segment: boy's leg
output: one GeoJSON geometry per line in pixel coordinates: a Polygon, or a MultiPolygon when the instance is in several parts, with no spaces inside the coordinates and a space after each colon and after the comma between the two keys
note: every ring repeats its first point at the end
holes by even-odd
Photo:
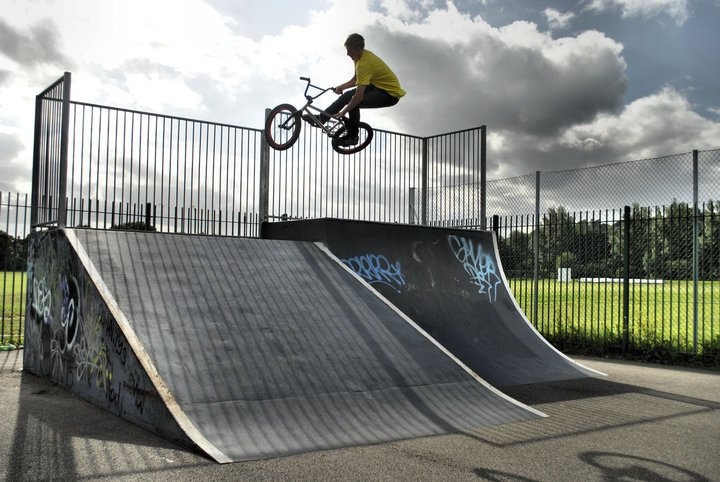
{"type": "MultiPolygon", "coordinates": [[[[332,115],[337,113],[341,111],[350,101],[354,95],[355,89],[346,91],[342,94],[329,106],[325,110],[328,114],[332,115]]],[[[320,117],[324,124],[330,118],[322,113],[320,117]]]]}
{"type": "Polygon", "coordinates": [[[375,108],[388,107],[397,104],[399,99],[391,95],[385,91],[369,84],[365,90],[362,102],[355,108],[349,112],[348,137],[357,137],[359,132],[360,112],[360,108],[375,108]]]}

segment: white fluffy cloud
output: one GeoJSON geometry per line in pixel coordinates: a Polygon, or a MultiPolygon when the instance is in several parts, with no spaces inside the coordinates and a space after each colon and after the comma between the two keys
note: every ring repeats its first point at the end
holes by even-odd
{"type": "Polygon", "coordinates": [[[661,15],[667,15],[680,25],[687,20],[689,13],[688,0],[588,0],[588,8],[593,10],[602,11],[614,9],[620,9],[624,17],[655,17],[661,15]]]}
{"type": "Polygon", "coordinates": [[[548,22],[549,26],[551,30],[559,30],[567,28],[576,16],[573,12],[561,12],[555,9],[551,8],[546,8],[543,12],[548,22]]]}

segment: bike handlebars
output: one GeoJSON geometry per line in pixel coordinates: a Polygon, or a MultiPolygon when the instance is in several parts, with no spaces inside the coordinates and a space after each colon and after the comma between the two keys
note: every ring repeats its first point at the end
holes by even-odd
{"type": "Polygon", "coordinates": [[[311,101],[317,98],[325,93],[330,90],[334,90],[334,87],[324,88],[311,84],[311,79],[308,77],[300,77],[300,80],[306,81],[307,83],[304,94],[305,98],[309,101],[311,101]],[[314,96],[308,95],[308,91],[310,87],[320,90],[318,94],[314,96]]]}

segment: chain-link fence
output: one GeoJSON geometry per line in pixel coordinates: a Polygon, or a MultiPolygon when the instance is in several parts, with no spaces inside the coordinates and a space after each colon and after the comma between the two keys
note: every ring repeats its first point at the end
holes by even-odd
{"type": "MultiPolygon", "coordinates": [[[[534,174],[507,179],[487,181],[487,213],[493,217],[487,224],[497,231],[503,267],[518,300],[529,317],[542,333],[557,344],[664,353],[718,358],[720,350],[720,150],[702,151],[588,168],[534,174]]],[[[429,206],[449,204],[455,199],[480,190],[476,185],[430,192],[429,206]]],[[[445,219],[435,215],[432,224],[474,227],[481,225],[477,220],[445,219]]]]}

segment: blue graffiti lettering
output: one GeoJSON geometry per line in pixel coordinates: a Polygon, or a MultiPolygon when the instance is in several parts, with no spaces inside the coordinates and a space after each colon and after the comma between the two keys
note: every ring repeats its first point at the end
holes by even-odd
{"type": "Polygon", "coordinates": [[[405,276],[403,275],[399,260],[393,265],[384,255],[371,254],[368,254],[340,260],[347,266],[362,278],[371,284],[384,284],[391,287],[400,293],[405,284],[405,276]]]}
{"type": "Polygon", "coordinates": [[[483,252],[482,247],[479,242],[475,248],[471,239],[450,235],[448,239],[449,244],[457,260],[462,263],[465,270],[471,277],[471,282],[479,287],[478,290],[480,294],[487,294],[490,302],[496,301],[497,297],[497,286],[501,283],[501,279],[497,270],[497,266],[492,256],[483,252]]]}

